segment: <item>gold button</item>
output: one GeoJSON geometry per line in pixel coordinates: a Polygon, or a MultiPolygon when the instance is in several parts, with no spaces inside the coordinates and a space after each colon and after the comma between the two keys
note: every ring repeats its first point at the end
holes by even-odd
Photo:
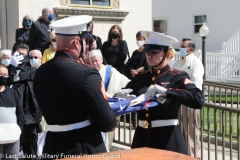
{"type": "Polygon", "coordinates": [[[149,117],[149,113],[146,113],[146,117],[149,117]]]}
{"type": "Polygon", "coordinates": [[[148,110],[148,108],[145,109],[148,110]]]}
{"type": "Polygon", "coordinates": [[[155,79],[155,77],[152,77],[152,81],[156,80],[155,79]]]}
{"type": "Polygon", "coordinates": [[[158,70],[157,73],[158,75],[160,72],[160,70],[158,70]]]}

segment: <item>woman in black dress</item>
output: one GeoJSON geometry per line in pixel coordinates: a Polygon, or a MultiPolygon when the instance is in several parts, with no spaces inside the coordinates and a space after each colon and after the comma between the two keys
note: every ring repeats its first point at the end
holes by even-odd
{"type": "Polygon", "coordinates": [[[143,46],[146,42],[144,37],[142,36],[140,30],[136,35],[136,42],[139,48],[133,52],[128,64],[127,65],[127,73],[126,73],[128,78],[131,79],[137,74],[144,71],[148,69],[148,66],[146,60],[146,51],[142,49],[144,48],[143,46]]]}
{"type": "Polygon", "coordinates": [[[112,65],[115,68],[121,73],[123,73],[124,65],[125,65],[124,62],[128,53],[128,48],[127,44],[125,40],[123,40],[123,36],[121,27],[118,25],[113,25],[109,31],[108,35],[108,39],[105,43],[104,41],[101,51],[103,55],[104,59],[104,64],[112,65]]]}
{"type": "Polygon", "coordinates": [[[33,18],[29,15],[25,15],[23,18],[22,22],[22,26],[24,27],[17,29],[16,28],[15,41],[16,42],[22,42],[27,44],[28,46],[29,44],[29,35],[31,26],[33,22],[33,18]]]}

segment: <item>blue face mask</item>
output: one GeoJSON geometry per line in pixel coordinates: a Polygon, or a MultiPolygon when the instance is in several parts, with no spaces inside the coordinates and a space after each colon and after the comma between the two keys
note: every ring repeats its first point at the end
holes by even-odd
{"type": "Polygon", "coordinates": [[[54,14],[51,14],[48,16],[48,20],[51,21],[54,19],[54,14]]]}
{"type": "Polygon", "coordinates": [[[34,59],[30,59],[30,63],[32,67],[36,67],[40,64],[38,64],[38,59],[32,58],[34,59]]]}
{"type": "Polygon", "coordinates": [[[2,62],[0,62],[6,66],[9,66],[10,62],[10,59],[2,59],[2,62]]]}
{"type": "Polygon", "coordinates": [[[181,57],[185,57],[187,54],[186,48],[179,48],[179,54],[181,57]]]}
{"type": "Polygon", "coordinates": [[[31,21],[25,21],[24,24],[24,26],[29,27],[33,24],[32,23],[31,21]]]}

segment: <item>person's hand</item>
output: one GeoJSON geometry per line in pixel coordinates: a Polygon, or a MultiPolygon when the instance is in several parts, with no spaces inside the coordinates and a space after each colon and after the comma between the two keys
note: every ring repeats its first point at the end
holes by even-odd
{"type": "Polygon", "coordinates": [[[130,99],[136,97],[135,95],[129,95],[129,93],[130,93],[134,90],[130,89],[123,89],[117,93],[115,97],[126,99],[130,99]]]}
{"type": "Polygon", "coordinates": [[[166,96],[167,92],[167,89],[161,86],[154,84],[156,85],[153,85],[148,88],[146,93],[145,94],[146,97],[152,97],[157,93],[158,93],[162,96],[166,96]]]}
{"type": "Polygon", "coordinates": [[[132,107],[130,106],[134,106],[138,104],[144,102],[142,101],[146,100],[146,98],[145,94],[142,94],[135,99],[131,101],[129,106],[132,107]]]}
{"type": "Polygon", "coordinates": [[[23,55],[20,55],[19,52],[16,51],[13,55],[10,61],[10,64],[16,67],[20,64],[22,64],[22,62],[19,62],[24,59],[23,55]]]}
{"type": "Polygon", "coordinates": [[[131,72],[132,77],[134,77],[138,72],[137,71],[132,69],[131,72]]]}

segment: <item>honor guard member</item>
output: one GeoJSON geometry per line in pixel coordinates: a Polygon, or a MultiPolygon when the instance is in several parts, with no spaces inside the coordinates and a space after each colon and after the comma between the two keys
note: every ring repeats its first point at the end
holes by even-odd
{"type": "Polygon", "coordinates": [[[178,123],[178,115],[181,104],[197,109],[201,109],[204,102],[204,99],[201,91],[197,88],[195,84],[190,82],[189,76],[186,72],[169,68],[168,62],[173,44],[179,42],[176,38],[156,32],[148,31],[142,31],[141,35],[145,37],[147,43],[144,45],[146,52],[146,59],[148,64],[151,68],[150,70],[140,74],[137,74],[126,87],[134,90],[130,93],[138,96],[142,94],[146,97],[153,96],[157,93],[161,95],[160,100],[164,103],[158,106],[139,111],[138,114],[139,121],[137,126],[132,144],[132,148],[147,147],[169,150],[185,154],[188,154],[187,149],[178,123]]]}
{"type": "Polygon", "coordinates": [[[85,16],[75,16],[66,18],[56,21],[51,24],[51,28],[55,29],[56,34],[57,50],[55,57],[39,67],[35,75],[34,84],[34,92],[38,103],[45,119],[49,126],[49,130],[47,133],[43,150],[43,159],[58,155],[58,158],[64,158],[64,156],[75,155],[92,154],[102,152],[106,152],[106,148],[104,144],[100,131],[107,132],[115,129],[116,125],[116,117],[108,103],[106,94],[104,89],[104,85],[98,71],[94,68],[90,68],[79,61],[79,57],[84,47],[83,44],[85,44],[83,35],[86,30],[86,25],[92,20],[91,16],[83,15],[85,16]]]}

